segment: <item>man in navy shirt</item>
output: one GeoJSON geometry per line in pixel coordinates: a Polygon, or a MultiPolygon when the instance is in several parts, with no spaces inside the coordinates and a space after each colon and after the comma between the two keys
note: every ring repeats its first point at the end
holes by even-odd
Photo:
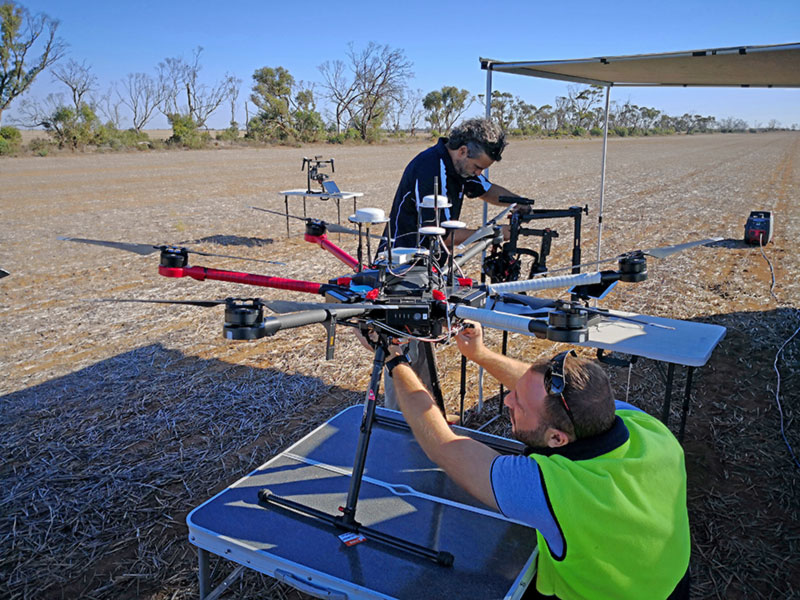
{"type": "MultiPolygon", "coordinates": [[[[504,187],[491,183],[482,173],[495,162],[500,161],[506,144],[505,136],[500,127],[491,120],[478,118],[465,121],[453,129],[449,138],[440,138],[436,145],[418,154],[406,167],[396,192],[390,214],[390,222],[384,235],[388,235],[389,229],[394,240],[393,247],[415,247],[419,214],[423,226],[435,224],[436,219],[435,210],[421,207],[424,196],[434,195],[434,178],[438,183],[437,195],[446,196],[451,207],[440,210],[439,221],[458,220],[461,212],[464,197],[477,198],[492,204],[499,204],[500,196],[517,196],[504,187]]],[[[461,243],[475,230],[463,229],[455,231],[455,244],[461,243]]]]}
{"type": "MultiPolygon", "coordinates": [[[[436,144],[417,155],[406,167],[396,192],[384,236],[393,238],[392,249],[416,247],[418,226],[430,226],[437,223],[435,209],[422,207],[423,198],[434,194],[434,181],[437,182],[436,194],[446,196],[451,207],[440,209],[439,222],[459,219],[464,198],[478,198],[492,204],[499,204],[500,196],[517,196],[504,187],[491,183],[482,173],[495,162],[501,160],[506,143],[504,133],[498,125],[489,119],[475,118],[463,122],[452,130],[449,138],[440,138],[436,144]]],[[[412,340],[408,348],[411,364],[429,391],[433,390],[431,379],[431,368],[419,343],[412,340]]],[[[384,407],[397,409],[393,383],[389,377],[384,377],[384,407]]],[[[464,228],[452,231],[455,245],[463,242],[475,229],[464,228]]],[[[379,246],[379,252],[386,249],[385,240],[379,246]]],[[[430,245],[430,239],[423,238],[421,244],[430,245]]],[[[447,238],[448,248],[451,241],[447,238]]]]}

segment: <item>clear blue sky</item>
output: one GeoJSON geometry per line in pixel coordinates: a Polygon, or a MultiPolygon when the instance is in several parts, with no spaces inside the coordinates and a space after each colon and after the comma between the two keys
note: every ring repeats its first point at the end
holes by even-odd
{"type": "MultiPolygon", "coordinates": [[[[800,0],[722,0],[655,2],[635,1],[602,1],[542,2],[538,0],[497,2],[405,0],[401,2],[361,1],[326,2],[167,0],[143,0],[120,2],[105,0],[23,0],[18,3],[35,13],[42,12],[60,21],[59,34],[69,45],[68,57],[86,63],[99,80],[101,91],[130,72],[155,73],[156,65],[166,57],[191,58],[193,48],[203,46],[201,82],[217,82],[227,71],[242,80],[237,121],[244,122],[243,102],[249,95],[254,70],[263,67],[283,66],[298,80],[321,82],[318,66],[326,60],[345,59],[349,41],[359,50],[371,41],[404,50],[416,75],[409,85],[426,93],[450,84],[477,94],[485,92],[485,72],[479,68],[479,56],[508,61],[585,58],[595,56],[652,53],[744,45],[760,45],[800,42],[800,0]]],[[[764,125],[773,117],[786,126],[800,123],[800,89],[660,89],[615,88],[610,98],[653,107],[672,115],[687,113],[739,118],[764,125]]],[[[509,92],[536,106],[553,102],[556,96],[566,94],[567,84],[511,75],[495,74],[493,89],[509,92]]],[[[37,97],[67,89],[46,73],[35,82],[28,95],[37,97]]],[[[227,127],[231,110],[223,106],[208,123],[212,127],[227,127]]],[[[149,124],[149,128],[167,127],[166,120],[161,116],[149,124]]]]}

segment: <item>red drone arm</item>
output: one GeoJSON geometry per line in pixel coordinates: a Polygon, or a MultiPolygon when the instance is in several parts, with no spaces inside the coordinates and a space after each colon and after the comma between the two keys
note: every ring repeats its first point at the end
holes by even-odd
{"type": "Polygon", "coordinates": [[[304,239],[309,242],[319,245],[322,248],[328,251],[344,263],[349,266],[354,270],[358,270],[358,260],[336,245],[329,240],[326,234],[318,235],[314,235],[306,233],[304,239]]]}
{"type": "Polygon", "coordinates": [[[204,267],[191,266],[179,267],[171,267],[159,266],[159,274],[167,277],[178,278],[188,276],[199,281],[207,279],[260,286],[278,289],[318,294],[322,293],[322,284],[314,282],[253,274],[213,269],[204,267]]]}

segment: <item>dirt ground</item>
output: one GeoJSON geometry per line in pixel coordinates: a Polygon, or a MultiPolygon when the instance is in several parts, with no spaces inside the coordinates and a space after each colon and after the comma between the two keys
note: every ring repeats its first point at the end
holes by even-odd
{"type": "MultiPolygon", "coordinates": [[[[158,253],[147,256],[56,240],[63,236],[158,244],[179,242],[203,251],[286,262],[284,266],[200,256],[192,264],[322,282],[348,271],[343,264],[302,239],[302,222],[292,221],[288,239],[284,218],[250,209],[254,205],[283,211],[281,190],[304,187],[303,156],[335,157],[339,188],[365,193],[358,205],[388,209],[405,163],[425,146],[417,143],[355,147],[255,148],[110,154],[68,154],[0,159],[0,266],[12,275],[0,280],[0,483],[0,598],[197,598],[197,553],[187,540],[186,513],[345,407],[362,401],[372,359],[343,331],[333,361],[325,362],[323,328],[298,328],[254,343],[233,343],[221,338],[222,309],[92,302],[104,298],[216,299],[231,296],[313,300],[297,293],[157,276],[158,253]]],[[[800,443],[797,419],[800,395],[800,299],[800,255],[793,248],[800,231],[800,134],[784,133],[613,139],[609,143],[601,256],[718,236],[725,240],[648,263],[649,279],[641,284],[619,284],[603,305],[633,312],[719,324],[728,332],[704,368],[697,369],[684,441],[693,542],[693,598],[788,598],[800,595],[800,540],[798,480],[800,443]],[[755,209],[775,211],[775,239],[762,250],[741,243],[746,216],[755,209]]],[[[595,259],[601,144],[595,140],[514,140],[489,177],[547,208],[589,207],[583,230],[584,259],[595,259]]],[[[609,367],[618,395],[659,415],[664,392],[663,369],[642,359],[631,369],[609,367]]],[[[297,599],[306,597],[251,571],[233,585],[232,597],[297,599]]],[[[459,352],[450,345],[438,351],[444,393],[452,410],[458,399],[459,352]]],[[[524,358],[553,355],[564,345],[512,334],[509,353],[524,358]]],[[[568,264],[571,232],[561,220],[549,264],[553,268],[568,264]]],[[[308,201],[308,215],[336,222],[336,203],[308,201]]],[[[487,411],[497,411],[496,383],[486,378],[487,411]]],[[[463,221],[478,224],[482,209],[475,202],[464,208],[463,221]]],[[[468,404],[476,403],[477,371],[470,366],[468,404]]],[[[676,432],[682,395],[676,391],[670,423],[676,432]]],[[[676,390],[683,390],[685,371],[677,368],[676,390]]],[[[355,254],[355,241],[344,235],[341,244],[355,254]]],[[[302,215],[302,201],[292,199],[291,212],[302,215]]],[[[225,575],[230,566],[219,560],[214,573],[225,575]]],[[[343,217],[353,212],[350,202],[341,203],[343,217]]],[[[499,332],[488,333],[491,344],[499,343],[499,332]]]]}

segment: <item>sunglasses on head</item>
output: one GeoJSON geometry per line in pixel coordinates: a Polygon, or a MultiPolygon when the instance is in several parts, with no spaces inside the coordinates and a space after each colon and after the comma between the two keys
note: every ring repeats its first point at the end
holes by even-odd
{"type": "Polygon", "coordinates": [[[574,350],[571,350],[560,353],[551,360],[547,370],[544,375],[544,385],[548,395],[554,395],[560,397],[561,402],[572,425],[575,432],[576,430],[574,419],[570,408],[564,396],[564,392],[566,384],[564,372],[564,365],[568,355],[578,357],[574,350]]]}

